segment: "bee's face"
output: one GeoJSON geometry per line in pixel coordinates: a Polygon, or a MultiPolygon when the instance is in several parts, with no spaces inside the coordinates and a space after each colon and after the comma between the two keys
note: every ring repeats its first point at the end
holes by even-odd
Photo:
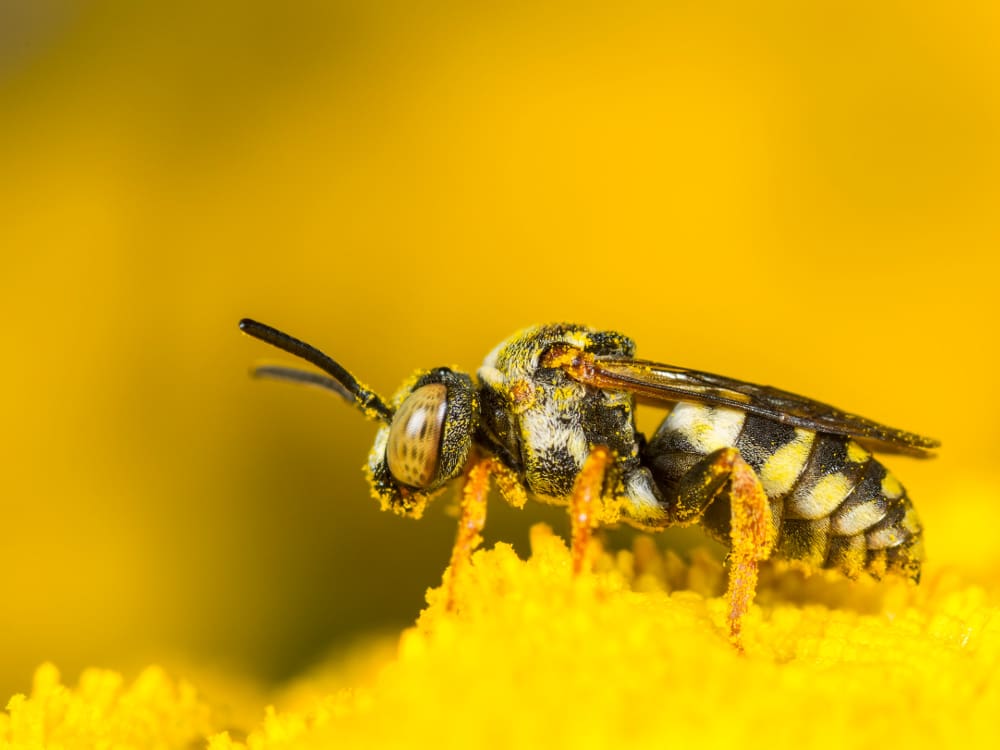
{"type": "Polygon", "coordinates": [[[479,415],[479,405],[471,377],[443,367],[433,370],[418,372],[406,382],[393,399],[394,414],[390,422],[380,429],[369,457],[368,468],[372,491],[383,505],[403,514],[419,516],[429,498],[463,470],[470,452],[479,415]]]}

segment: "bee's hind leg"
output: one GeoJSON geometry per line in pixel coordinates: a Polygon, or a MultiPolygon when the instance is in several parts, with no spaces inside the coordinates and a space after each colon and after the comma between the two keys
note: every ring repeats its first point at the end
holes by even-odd
{"type": "Polygon", "coordinates": [[[758,576],[758,564],[769,557],[774,546],[776,533],[768,499],[756,473],[742,458],[736,448],[721,448],[708,455],[680,479],[670,506],[671,520],[676,523],[689,523],[699,519],[714,500],[724,493],[728,495],[731,505],[730,528],[729,581],[726,596],[729,603],[729,633],[731,641],[739,648],[742,621],[755,595],[758,576]]]}
{"type": "Polygon", "coordinates": [[[580,574],[585,569],[592,531],[598,525],[601,498],[608,469],[612,461],[611,453],[606,446],[594,446],[576,479],[570,499],[569,511],[571,519],[572,561],[574,574],[580,574]]]}

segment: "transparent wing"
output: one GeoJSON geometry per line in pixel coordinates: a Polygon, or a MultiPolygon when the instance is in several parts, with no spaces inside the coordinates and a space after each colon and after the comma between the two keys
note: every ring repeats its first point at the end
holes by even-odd
{"type": "Polygon", "coordinates": [[[578,349],[550,353],[548,363],[563,369],[575,380],[608,389],[627,390],[640,397],[663,402],[693,401],[730,407],[804,429],[857,438],[882,450],[921,454],[940,445],[939,441],[913,433],[893,428],[820,402],[769,386],[758,385],[704,372],[644,360],[596,358],[578,349]]]}

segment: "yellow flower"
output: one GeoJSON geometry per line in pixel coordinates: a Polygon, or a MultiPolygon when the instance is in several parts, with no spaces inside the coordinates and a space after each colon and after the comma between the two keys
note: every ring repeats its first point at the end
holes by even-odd
{"type": "Polygon", "coordinates": [[[599,556],[595,572],[574,579],[567,547],[544,526],[533,529],[531,559],[522,562],[506,544],[477,553],[456,584],[457,608],[446,611],[441,588],[428,592],[429,606],[401,637],[395,655],[375,651],[367,679],[355,677],[355,687],[323,695],[319,689],[331,676],[317,671],[276,698],[279,708],[267,708],[260,725],[232,732],[188,685],[174,684],[154,667],[127,688],[112,673],[87,673],[73,692],[58,685],[53,667],[40,668],[31,697],[16,696],[0,719],[0,747],[64,746],[175,747],[206,738],[212,750],[339,747],[651,747],[936,747],[960,741],[983,747],[995,741],[1000,710],[1000,610],[985,590],[930,567],[920,588],[901,582],[854,583],[819,574],[809,578],[780,565],[763,575],[760,594],[744,628],[746,654],[740,655],[726,640],[726,603],[717,596],[725,580],[720,565],[707,555],[697,554],[685,565],[674,554],[660,555],[648,538],[639,539],[633,551],[599,556]]]}
{"type": "Polygon", "coordinates": [[[172,681],[159,667],[148,667],[130,686],[125,686],[120,675],[110,671],[93,669],[83,672],[76,688],[71,690],[61,684],[58,671],[52,664],[45,664],[36,671],[31,696],[15,695],[7,705],[7,713],[0,713],[0,748],[32,749],[45,747],[74,748],[169,748],[186,746],[202,737],[213,728],[209,707],[198,699],[196,691],[189,683],[172,681]]]}

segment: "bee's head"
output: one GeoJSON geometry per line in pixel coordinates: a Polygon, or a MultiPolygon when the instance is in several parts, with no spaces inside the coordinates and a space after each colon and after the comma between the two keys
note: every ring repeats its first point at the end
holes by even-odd
{"type": "Polygon", "coordinates": [[[384,423],[377,436],[367,466],[372,491],[383,507],[405,515],[419,517],[430,498],[450,480],[462,472],[470,452],[479,415],[478,399],[469,375],[446,368],[418,372],[398,391],[390,405],[374,392],[364,386],[337,362],[313,347],[273,328],[249,319],[240,320],[241,331],[301,358],[320,368],[327,375],[281,366],[260,366],[252,371],[255,376],[273,378],[319,386],[333,391],[357,407],[368,417],[384,423]]]}
{"type": "Polygon", "coordinates": [[[383,506],[405,515],[419,517],[428,500],[449,481],[461,473],[468,459],[479,414],[478,398],[469,375],[446,368],[417,372],[402,386],[393,399],[393,415],[379,431],[369,457],[367,468],[373,493],[383,506]]]}

